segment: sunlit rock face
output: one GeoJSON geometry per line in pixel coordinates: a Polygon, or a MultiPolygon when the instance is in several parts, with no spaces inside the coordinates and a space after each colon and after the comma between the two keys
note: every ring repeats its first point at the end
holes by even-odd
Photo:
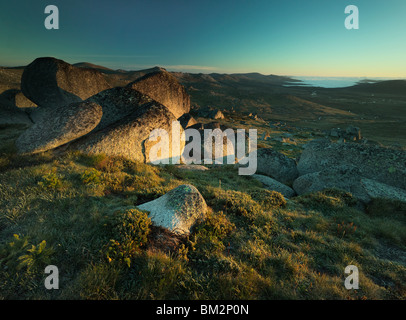
{"type": "MultiPolygon", "coordinates": [[[[96,154],[101,153],[112,156],[122,156],[135,161],[140,161],[148,163],[155,161],[160,161],[164,163],[170,158],[179,158],[183,150],[184,144],[180,143],[177,148],[173,148],[172,136],[172,132],[174,128],[173,124],[176,120],[175,116],[165,106],[153,101],[136,110],[129,115],[107,127],[87,135],[73,143],[70,148],[75,150],[79,150],[91,154],[96,154]],[[162,152],[152,153],[151,150],[157,143],[161,143],[159,135],[156,140],[150,138],[150,136],[154,137],[153,130],[159,129],[166,132],[169,138],[168,144],[163,144],[162,148],[162,152]],[[152,159],[151,154],[157,154],[152,159]]],[[[184,131],[180,127],[180,134],[184,131]]],[[[176,143],[181,141],[176,139],[176,143]]]]}
{"type": "Polygon", "coordinates": [[[164,105],[178,118],[190,111],[190,98],[185,89],[177,80],[175,77],[163,69],[156,72],[150,73],[130,83],[127,87],[138,91],[151,97],[151,98],[164,105]]]}

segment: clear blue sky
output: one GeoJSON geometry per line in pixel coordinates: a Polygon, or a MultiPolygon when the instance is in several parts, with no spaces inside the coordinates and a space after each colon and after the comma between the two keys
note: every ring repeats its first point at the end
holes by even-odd
{"type": "Polygon", "coordinates": [[[86,61],[114,68],[133,70],[159,65],[171,70],[208,73],[259,72],[265,74],[321,76],[406,77],[406,0],[400,0],[225,0],[119,0],[115,1],[39,0],[3,0],[0,5],[0,65],[7,66],[25,65],[40,56],[53,56],[71,63],[86,61]],[[57,5],[60,13],[60,30],[46,30],[44,26],[45,7],[50,4],[57,5]],[[348,30],[344,28],[345,7],[351,4],[357,5],[360,12],[360,30],[348,30]]]}

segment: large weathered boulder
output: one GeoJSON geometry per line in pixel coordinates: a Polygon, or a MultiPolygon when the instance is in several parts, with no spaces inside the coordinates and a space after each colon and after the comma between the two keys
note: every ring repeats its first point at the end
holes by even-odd
{"type": "Polygon", "coordinates": [[[103,115],[101,121],[95,129],[95,131],[105,128],[114,123],[128,116],[144,106],[154,101],[152,98],[133,89],[124,87],[117,87],[115,88],[107,89],[87,99],[89,101],[98,104],[102,107],[103,115]]]}
{"type": "Polygon", "coordinates": [[[46,117],[42,117],[32,126],[22,133],[16,141],[17,150],[21,153],[36,153],[46,151],[55,148],[85,135],[93,130],[98,124],[102,117],[102,107],[92,102],[84,101],[86,102],[73,103],[67,106],[60,106],[49,110],[46,117]]]}
{"type": "Polygon", "coordinates": [[[324,139],[310,141],[306,146],[302,154],[298,163],[298,170],[301,175],[330,169],[339,166],[354,166],[358,168],[360,176],[384,183],[399,188],[406,189],[406,151],[381,147],[374,145],[369,145],[354,143],[332,143],[328,140],[324,139]]]}
{"type": "Polygon", "coordinates": [[[93,69],[77,68],[62,60],[49,57],[43,57],[35,60],[26,67],[21,78],[21,89],[24,95],[30,100],[42,107],[54,107],[84,100],[110,87],[106,80],[104,75],[98,71],[93,69]]]}
{"type": "Polygon", "coordinates": [[[177,79],[165,70],[162,70],[150,73],[128,84],[127,87],[138,91],[149,96],[153,99],[167,107],[175,116],[177,118],[190,111],[190,98],[185,89],[177,80],[177,79]]]}
{"type": "Polygon", "coordinates": [[[276,180],[284,184],[291,185],[298,176],[298,171],[296,165],[296,161],[276,151],[271,148],[262,148],[257,150],[257,173],[272,177],[276,180]]]}
{"type": "Polygon", "coordinates": [[[353,166],[337,166],[337,167],[321,170],[323,171],[309,173],[301,176],[294,181],[293,188],[298,195],[314,192],[321,191],[325,189],[334,188],[350,192],[353,196],[366,203],[370,201],[370,198],[362,186],[361,181],[362,177],[361,177],[357,168],[353,166]]]}
{"type": "Polygon", "coordinates": [[[256,174],[252,175],[252,177],[262,183],[264,188],[268,190],[280,192],[284,197],[289,198],[293,197],[297,194],[296,193],[293,189],[267,176],[256,174]]]}
{"type": "Polygon", "coordinates": [[[361,176],[360,171],[356,166],[339,166],[329,169],[325,169],[321,171],[307,174],[302,176],[295,180],[293,185],[294,189],[299,195],[312,192],[320,191],[329,188],[334,188],[343,190],[351,193],[357,199],[364,203],[368,203],[374,198],[385,198],[395,200],[406,201],[406,191],[402,189],[398,188],[361,176]]]}
{"type": "MultiPolygon", "coordinates": [[[[184,145],[180,145],[178,150],[172,150],[173,145],[170,138],[172,137],[172,123],[177,120],[172,113],[164,106],[154,101],[153,101],[135,110],[135,111],[127,116],[100,130],[91,133],[74,142],[70,147],[76,150],[80,150],[86,153],[93,154],[98,154],[102,153],[111,156],[122,156],[135,161],[150,162],[158,159],[151,159],[150,154],[151,148],[157,143],[161,141],[159,137],[156,142],[150,139],[150,133],[156,129],[163,129],[169,134],[169,145],[164,147],[168,148],[169,154],[176,157],[180,157],[184,145]]],[[[168,160],[165,158],[158,158],[162,160],[168,160]]],[[[162,157],[165,154],[161,153],[162,157]]],[[[181,129],[179,124],[180,133],[181,129]]]]}
{"type": "Polygon", "coordinates": [[[401,201],[406,202],[406,190],[401,189],[378,182],[371,179],[365,178],[361,179],[361,183],[368,195],[371,199],[376,198],[381,198],[401,201]]]}
{"type": "Polygon", "coordinates": [[[193,185],[181,185],[155,200],[143,204],[137,207],[142,210],[149,211],[149,216],[154,224],[168,229],[175,233],[183,235],[188,235],[192,227],[198,219],[203,219],[207,211],[207,206],[205,200],[198,190],[193,185]]]}

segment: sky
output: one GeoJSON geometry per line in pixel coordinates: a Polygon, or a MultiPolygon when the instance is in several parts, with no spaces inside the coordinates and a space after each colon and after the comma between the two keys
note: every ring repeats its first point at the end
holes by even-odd
{"type": "Polygon", "coordinates": [[[231,73],[254,72],[279,75],[302,76],[367,77],[374,78],[381,77],[406,78],[406,0],[400,0],[237,0],[110,0],[87,1],[69,0],[3,0],[0,5],[0,65],[5,66],[27,65],[37,57],[51,56],[73,63],[86,61],[114,69],[136,70],[157,66],[165,67],[168,71],[180,71],[198,73],[231,73]],[[59,30],[47,30],[43,23],[47,16],[44,12],[46,5],[56,5],[59,10],[59,30]],[[356,5],[359,10],[359,30],[347,30],[343,24],[347,16],[344,11],[347,5],[356,5]]]}

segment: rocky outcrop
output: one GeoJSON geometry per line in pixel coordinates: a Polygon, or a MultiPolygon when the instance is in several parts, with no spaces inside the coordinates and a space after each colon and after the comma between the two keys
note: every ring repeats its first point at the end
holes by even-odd
{"type": "Polygon", "coordinates": [[[194,111],[198,117],[200,117],[212,119],[217,120],[221,119],[225,119],[224,113],[219,110],[212,107],[205,106],[207,107],[199,107],[194,111]]]}
{"type": "Polygon", "coordinates": [[[68,106],[60,106],[48,111],[47,117],[42,117],[33,125],[25,131],[20,136],[16,141],[16,146],[19,153],[34,153],[43,152],[60,146],[83,136],[92,131],[98,124],[102,117],[102,107],[95,103],[86,101],[86,102],[73,103],[68,106]]]}
{"type": "Polygon", "coordinates": [[[297,194],[296,193],[293,189],[267,176],[256,174],[252,175],[252,177],[262,183],[264,188],[271,191],[276,191],[282,194],[284,197],[289,198],[293,197],[297,194]]]}
{"type": "Polygon", "coordinates": [[[211,118],[216,120],[221,119],[225,119],[225,117],[223,113],[219,110],[212,112],[210,115],[211,118]]]}
{"type": "Polygon", "coordinates": [[[36,59],[26,67],[22,75],[21,82],[21,89],[24,95],[30,100],[42,107],[54,107],[82,101],[110,87],[103,74],[94,69],[78,68],[58,59],[46,57],[36,59]]]}
{"type": "Polygon", "coordinates": [[[138,91],[149,96],[156,101],[166,106],[175,116],[177,118],[190,111],[190,98],[185,89],[177,80],[177,79],[165,70],[160,70],[160,71],[147,74],[144,76],[128,84],[127,87],[138,91]]]}
{"type": "Polygon", "coordinates": [[[323,171],[314,172],[303,175],[294,181],[293,188],[298,195],[320,191],[330,188],[334,188],[350,192],[353,196],[366,203],[370,200],[369,196],[362,186],[361,181],[361,177],[359,174],[359,170],[354,166],[338,166],[322,170],[323,171]]]}
{"type": "Polygon", "coordinates": [[[362,140],[362,137],[360,128],[352,126],[348,126],[345,130],[339,128],[335,128],[331,129],[330,134],[331,137],[335,138],[339,138],[343,140],[344,141],[358,141],[362,140]]]}
{"type": "MultiPolygon", "coordinates": [[[[57,59],[49,58],[40,58],[31,63],[24,71],[22,84],[23,92],[40,106],[30,116],[36,123],[17,140],[20,153],[35,153],[53,149],[68,143],[70,149],[79,150],[92,154],[101,153],[114,156],[122,156],[134,160],[147,162],[160,160],[167,161],[172,157],[180,158],[184,145],[184,140],[175,149],[172,143],[172,123],[190,109],[190,100],[183,87],[166,71],[160,69],[144,76],[125,87],[109,88],[102,75],[97,71],[84,68],[77,68],[57,59]],[[157,140],[150,139],[150,134],[156,129],[165,130],[169,135],[169,140],[156,159],[150,159],[150,151],[161,140],[159,134],[156,135],[157,140]],[[168,156],[164,151],[170,151],[168,156]]],[[[180,126],[179,131],[184,131],[180,126]]]]}
{"type": "Polygon", "coordinates": [[[398,188],[370,179],[361,176],[359,169],[354,166],[339,166],[333,168],[327,169],[317,172],[306,174],[296,179],[293,185],[294,189],[299,195],[314,192],[321,191],[328,188],[335,188],[349,192],[356,198],[365,204],[370,202],[374,198],[383,198],[395,200],[406,201],[406,191],[402,189],[398,188]]]}
{"type": "MultiPolygon", "coordinates": [[[[118,121],[104,128],[86,135],[72,144],[71,149],[78,150],[91,154],[97,154],[102,153],[111,156],[122,156],[135,161],[150,162],[150,149],[159,141],[150,141],[150,133],[156,129],[165,129],[171,138],[172,132],[172,122],[177,120],[173,115],[165,106],[153,101],[137,109],[132,113],[118,121]]],[[[179,157],[184,146],[180,146],[180,152],[173,154],[179,157]]],[[[172,152],[172,145],[170,142],[169,147],[170,156],[172,152]]]]}
{"type": "Polygon", "coordinates": [[[331,143],[329,140],[321,139],[319,140],[314,140],[307,144],[301,156],[297,167],[300,175],[327,170],[327,171],[339,166],[356,167],[359,171],[358,175],[367,178],[389,185],[399,188],[406,189],[406,151],[386,148],[374,145],[369,145],[354,143],[331,143]]]}
{"type": "Polygon", "coordinates": [[[149,212],[149,216],[154,224],[168,229],[176,234],[187,235],[190,233],[192,227],[198,219],[203,219],[207,211],[207,206],[203,197],[195,187],[191,185],[181,185],[159,198],[155,200],[142,204],[138,208],[149,212]]]}
{"type": "Polygon", "coordinates": [[[402,201],[406,203],[406,191],[402,189],[390,186],[367,178],[361,179],[361,183],[368,195],[371,199],[378,198],[382,198],[402,201]]]}
{"type": "Polygon", "coordinates": [[[298,176],[298,172],[295,160],[292,159],[276,151],[271,148],[262,148],[257,150],[257,173],[269,176],[282,183],[287,185],[291,185],[298,176]]]}

